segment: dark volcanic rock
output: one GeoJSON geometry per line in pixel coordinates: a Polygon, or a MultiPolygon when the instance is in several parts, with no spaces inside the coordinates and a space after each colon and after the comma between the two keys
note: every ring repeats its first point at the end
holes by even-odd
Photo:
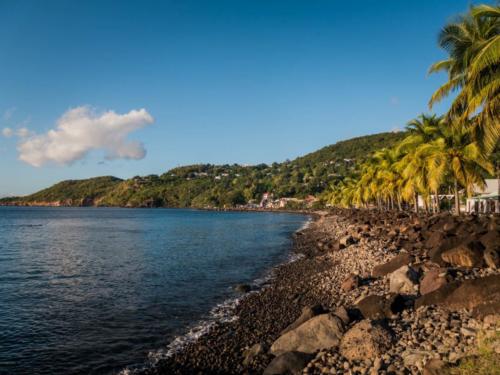
{"type": "Polygon", "coordinates": [[[365,319],[382,319],[387,317],[387,304],[386,299],[382,296],[375,295],[371,295],[366,297],[357,304],[357,307],[365,319]]]}
{"type": "Polygon", "coordinates": [[[234,287],[234,290],[240,293],[249,293],[247,292],[251,291],[251,286],[247,284],[239,284],[234,287]]]}
{"type": "Polygon", "coordinates": [[[462,267],[480,267],[483,263],[483,255],[484,247],[481,242],[477,241],[471,241],[461,245],[452,249],[443,252],[441,255],[442,260],[452,265],[462,267]]]}
{"type": "Polygon", "coordinates": [[[423,278],[420,283],[420,291],[421,295],[425,295],[438,289],[447,284],[446,273],[446,269],[442,268],[433,268],[426,272],[423,278]]]}
{"type": "Polygon", "coordinates": [[[409,253],[405,252],[401,252],[400,254],[396,256],[388,262],[384,264],[373,267],[372,276],[375,277],[381,277],[386,275],[395,271],[403,266],[407,265],[412,262],[413,257],[409,253]]]}
{"type": "Polygon", "coordinates": [[[377,319],[392,318],[396,314],[404,310],[406,306],[406,301],[404,297],[398,294],[394,294],[387,298],[383,296],[373,295],[367,297],[360,301],[356,306],[364,319],[379,320],[377,319]]]}
{"type": "Polygon", "coordinates": [[[486,265],[491,268],[496,269],[500,267],[500,255],[498,251],[494,249],[490,248],[485,249],[483,256],[486,264],[486,265]]]}
{"type": "Polygon", "coordinates": [[[466,280],[462,282],[458,281],[448,284],[436,290],[417,299],[415,305],[417,308],[421,306],[434,304],[442,306],[450,310],[458,310],[463,308],[474,309],[478,312],[488,310],[500,301],[500,275],[494,275],[476,279],[466,280]]]}

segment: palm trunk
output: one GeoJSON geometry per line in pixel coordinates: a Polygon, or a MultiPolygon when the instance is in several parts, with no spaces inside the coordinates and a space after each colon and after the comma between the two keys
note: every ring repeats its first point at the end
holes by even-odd
{"type": "Polygon", "coordinates": [[[438,192],[436,189],[435,194],[435,201],[436,199],[435,206],[435,212],[438,213],[440,212],[440,205],[438,192]]]}
{"type": "Polygon", "coordinates": [[[456,215],[460,215],[460,204],[459,197],[458,182],[459,181],[455,180],[454,185],[455,203],[455,213],[456,215]]]}
{"type": "Polygon", "coordinates": [[[418,194],[416,193],[414,194],[414,198],[415,212],[417,213],[419,212],[418,203],[418,194]]]}

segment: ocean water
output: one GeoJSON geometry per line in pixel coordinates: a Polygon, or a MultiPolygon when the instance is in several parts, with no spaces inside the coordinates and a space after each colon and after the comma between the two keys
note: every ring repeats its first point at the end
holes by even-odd
{"type": "Polygon", "coordinates": [[[265,276],[273,266],[285,260],[289,254],[292,233],[305,224],[306,216],[290,214],[219,212],[161,209],[71,208],[0,207],[0,374],[111,374],[143,366],[175,349],[185,341],[203,332],[203,327],[217,318],[228,318],[226,308],[237,295],[232,288],[236,283],[251,283],[265,276]]]}

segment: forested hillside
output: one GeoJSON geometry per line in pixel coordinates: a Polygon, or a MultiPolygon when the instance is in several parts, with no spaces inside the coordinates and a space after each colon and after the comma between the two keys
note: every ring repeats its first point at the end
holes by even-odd
{"type": "Polygon", "coordinates": [[[384,133],[355,138],[337,143],[293,160],[269,165],[263,164],[250,166],[234,165],[215,165],[205,164],[186,166],[172,169],[160,175],[137,176],[131,179],[123,180],[113,177],[100,177],[83,180],[71,180],[61,182],[51,187],[25,197],[3,198],[0,203],[14,204],[52,203],[77,206],[86,205],[135,207],[226,207],[260,200],[264,192],[272,192],[275,197],[290,197],[303,198],[309,195],[318,196],[336,180],[351,174],[360,163],[376,150],[385,147],[391,147],[401,140],[405,133],[384,133]]]}

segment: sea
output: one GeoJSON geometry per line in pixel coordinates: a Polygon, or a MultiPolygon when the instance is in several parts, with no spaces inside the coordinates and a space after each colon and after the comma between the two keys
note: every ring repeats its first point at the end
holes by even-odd
{"type": "Polygon", "coordinates": [[[78,208],[61,207],[0,207],[0,374],[128,374],[149,366],[170,355],[201,335],[215,322],[236,319],[231,313],[241,296],[233,289],[236,284],[250,284],[255,289],[260,288],[272,274],[273,267],[290,259],[292,234],[308,223],[308,217],[299,214],[260,212],[223,212],[177,209],[78,208]]]}

